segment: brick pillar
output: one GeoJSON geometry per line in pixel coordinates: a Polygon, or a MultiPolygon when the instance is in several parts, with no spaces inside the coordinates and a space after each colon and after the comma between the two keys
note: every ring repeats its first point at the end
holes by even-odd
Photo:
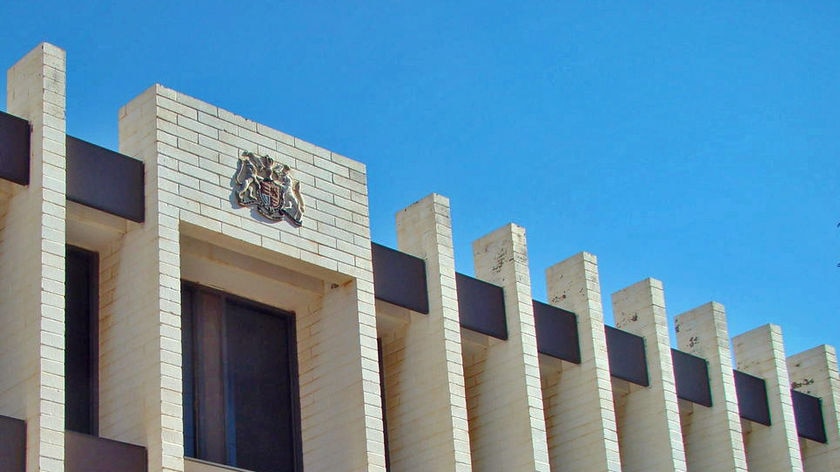
{"type": "Polygon", "coordinates": [[[183,472],[183,419],[181,361],[180,240],[178,208],[160,201],[161,189],[164,185],[165,159],[159,151],[159,93],[165,93],[161,87],[153,86],[120,110],[119,130],[120,152],[145,162],[145,198],[146,218],[143,224],[128,223],[126,234],[102,256],[103,271],[100,292],[106,295],[101,301],[100,324],[100,434],[105,437],[145,446],[148,451],[149,471],[183,472]]]}
{"type": "Polygon", "coordinates": [[[644,338],[650,385],[647,389],[633,386],[623,399],[623,414],[617,413],[622,468],[625,472],[646,471],[686,471],[686,466],[668,332],[663,286],[659,280],[646,279],[613,294],[612,299],[616,327],[644,338]]]}
{"type": "Polygon", "coordinates": [[[504,291],[508,336],[507,341],[493,342],[487,346],[482,368],[473,371],[478,402],[471,406],[471,429],[474,417],[478,427],[471,430],[471,445],[474,465],[476,470],[537,471],[549,471],[549,464],[544,415],[542,405],[540,378],[525,235],[524,229],[514,225],[508,225],[474,242],[473,247],[476,277],[502,287],[504,291]]]}
{"type": "Polygon", "coordinates": [[[827,345],[822,345],[789,357],[787,363],[790,381],[795,390],[821,398],[822,410],[826,433],[827,443],[823,444],[805,439],[799,439],[804,468],[808,472],[840,470],[840,418],[837,413],[840,406],[840,377],[836,353],[834,347],[827,345]]]}
{"type": "Polygon", "coordinates": [[[409,323],[383,341],[386,358],[386,365],[394,365],[393,369],[386,373],[386,393],[389,399],[387,416],[391,471],[429,470],[442,471],[467,471],[471,469],[466,398],[464,380],[449,200],[443,196],[432,194],[404,209],[396,215],[398,244],[400,250],[425,260],[429,302],[429,315],[412,313],[409,323]],[[392,362],[397,355],[400,362],[392,362]]]}
{"type": "Polygon", "coordinates": [[[753,471],[768,472],[773,471],[798,472],[803,470],[794,418],[781,327],[769,324],[732,338],[738,370],[765,379],[771,422],[771,426],[752,424],[744,439],[749,470],[753,471]]]}
{"type": "Polygon", "coordinates": [[[64,471],[64,366],[64,307],[66,215],[65,194],[66,153],[65,148],[65,115],[66,63],[64,50],[43,42],[31,51],[7,72],[7,111],[27,120],[31,123],[30,184],[26,187],[14,187],[5,209],[0,232],[0,319],[3,329],[0,333],[0,366],[0,412],[27,420],[27,471],[64,471]]]}
{"type": "Polygon", "coordinates": [[[298,351],[302,357],[299,368],[304,470],[340,471],[385,471],[384,444],[382,430],[378,358],[372,282],[358,278],[340,285],[334,284],[327,288],[320,305],[315,304],[308,310],[296,313],[298,333],[309,333],[299,337],[298,351]]]}
{"type": "Polygon", "coordinates": [[[604,327],[597,259],[594,255],[583,252],[553,266],[546,270],[548,300],[550,304],[574,312],[576,316],[581,358],[581,363],[577,365],[563,362],[555,382],[547,385],[548,372],[541,371],[544,387],[544,405],[548,432],[549,450],[552,471],[620,471],[621,467],[604,327]]]}
{"type": "Polygon", "coordinates": [[[719,472],[747,471],[747,467],[733,373],[726,317],[723,305],[712,301],[675,317],[676,334],[679,350],[707,359],[712,403],[712,407],[707,407],[686,402],[680,402],[683,435],[687,462],[689,472],[719,472]]]}

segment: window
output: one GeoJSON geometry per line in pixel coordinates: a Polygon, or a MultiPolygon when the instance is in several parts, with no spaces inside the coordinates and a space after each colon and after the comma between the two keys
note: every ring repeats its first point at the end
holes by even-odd
{"type": "Polygon", "coordinates": [[[67,430],[93,435],[97,435],[98,400],[98,257],[96,253],[87,251],[68,245],[66,249],[65,312],[65,406],[66,404],[65,426],[67,430]]]}
{"type": "Polygon", "coordinates": [[[184,284],[182,292],[182,325],[184,397],[185,455],[192,457],[260,472],[281,472],[302,470],[295,334],[294,317],[290,314],[191,284],[184,284]]]}

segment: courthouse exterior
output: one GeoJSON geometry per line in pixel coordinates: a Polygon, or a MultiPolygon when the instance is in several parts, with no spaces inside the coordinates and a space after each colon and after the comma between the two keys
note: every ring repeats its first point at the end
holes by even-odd
{"type": "Polygon", "coordinates": [[[65,51],[42,43],[7,71],[7,112],[0,119],[0,471],[86,472],[357,471],[840,471],[840,380],[834,348],[825,345],[786,357],[780,328],[769,324],[730,339],[723,306],[713,302],[677,316],[669,328],[661,282],[649,278],[611,295],[616,327],[604,326],[596,257],[587,253],[576,254],[546,269],[548,300],[533,301],[524,228],[509,224],[474,242],[475,278],[455,272],[448,199],[432,194],[397,214],[398,249],[371,242],[365,165],[157,84],[139,95],[119,111],[119,151],[107,150],[65,134],[65,51]]]}

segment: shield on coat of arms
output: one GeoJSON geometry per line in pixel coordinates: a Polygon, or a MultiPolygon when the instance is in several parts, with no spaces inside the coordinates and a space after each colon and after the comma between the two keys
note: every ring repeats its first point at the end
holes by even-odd
{"type": "Polygon", "coordinates": [[[262,201],[263,205],[269,208],[279,210],[281,209],[281,202],[282,198],[281,194],[281,190],[279,186],[270,181],[262,181],[260,186],[262,201]]]}
{"type": "Polygon", "coordinates": [[[300,182],[291,177],[292,168],[276,161],[267,155],[261,156],[251,152],[243,152],[239,158],[239,163],[235,179],[235,192],[237,203],[241,206],[247,207],[254,206],[259,214],[273,221],[278,221],[288,217],[295,225],[301,225],[304,208],[303,199],[300,190],[300,182]]]}

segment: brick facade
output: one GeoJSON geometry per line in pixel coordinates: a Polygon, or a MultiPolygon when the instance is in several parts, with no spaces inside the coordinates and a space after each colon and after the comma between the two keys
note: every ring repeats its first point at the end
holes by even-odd
{"type": "MultiPolygon", "coordinates": [[[[88,439],[106,447],[140,446],[145,471],[206,472],[234,470],[222,463],[197,459],[187,452],[187,358],[182,284],[188,283],[290,314],[293,318],[294,421],[301,460],[296,469],[311,471],[747,471],[825,471],[840,468],[840,380],[834,348],[825,345],[786,358],[780,328],[768,325],[734,338],[731,353],[725,313],[721,304],[710,303],[675,317],[675,346],[707,363],[711,407],[681,398],[661,283],[650,278],[612,295],[617,327],[640,342],[648,376],[647,386],[616,376],[605,330],[596,256],[582,252],[547,269],[548,304],[574,314],[580,360],[563,359],[540,350],[541,333],[533,305],[525,229],[511,223],[474,242],[475,278],[501,291],[506,336],[489,335],[463,325],[448,198],[431,194],[397,214],[398,251],[424,262],[428,314],[386,299],[375,277],[376,262],[371,246],[365,165],[160,85],[152,86],[119,111],[119,152],[143,163],[143,220],[134,221],[75,200],[69,195],[65,123],[65,54],[57,47],[42,43],[8,71],[8,112],[30,123],[30,181],[27,186],[0,180],[0,359],[0,416],[24,421],[26,449],[20,452],[27,472],[94,470],[93,466],[79,466],[78,433],[65,433],[66,363],[66,244],[98,254],[95,365],[96,432],[88,439]],[[244,151],[268,156],[289,167],[302,188],[305,210],[301,226],[289,220],[273,222],[237,202],[234,178],[244,151]],[[770,420],[767,425],[743,418],[732,367],[733,356],[739,370],[762,379],[770,420]],[[825,441],[807,438],[796,421],[817,421],[797,410],[794,393],[819,402],[825,441]]],[[[15,461],[0,452],[0,468],[15,461]]]]}

